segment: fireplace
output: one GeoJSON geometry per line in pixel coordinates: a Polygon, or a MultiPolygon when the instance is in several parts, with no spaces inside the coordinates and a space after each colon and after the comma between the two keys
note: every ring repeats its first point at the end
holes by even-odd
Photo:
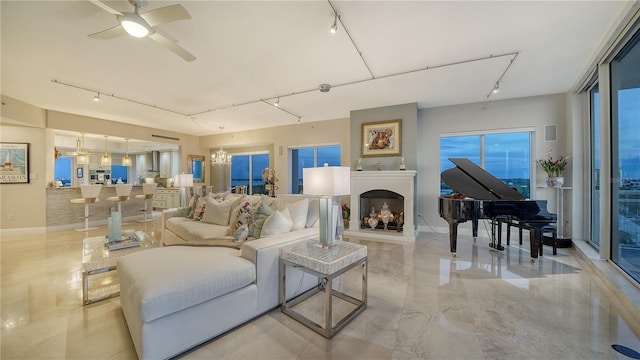
{"type": "Polygon", "coordinates": [[[375,229],[390,230],[400,232],[403,230],[404,220],[404,197],[397,193],[387,190],[371,190],[364,193],[360,194],[360,211],[361,229],[369,229],[374,225],[375,229]],[[369,224],[370,217],[374,217],[375,221],[369,224]],[[387,215],[384,214],[384,209],[387,209],[387,215]]]}
{"type": "Polygon", "coordinates": [[[407,170],[403,171],[351,171],[351,216],[348,227],[343,235],[347,236],[402,241],[415,241],[414,205],[415,201],[414,182],[416,171],[407,170]],[[381,210],[385,203],[393,217],[394,222],[390,220],[385,231],[383,222],[379,221],[373,230],[367,222],[373,207],[377,217],[382,221],[381,210]]]}

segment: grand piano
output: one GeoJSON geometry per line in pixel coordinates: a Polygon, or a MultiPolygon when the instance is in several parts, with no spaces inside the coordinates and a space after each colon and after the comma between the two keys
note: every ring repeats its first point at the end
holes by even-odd
{"type": "MultiPolygon", "coordinates": [[[[441,180],[454,191],[455,195],[443,196],[439,197],[439,215],[449,223],[450,241],[450,249],[453,257],[456,253],[457,235],[458,224],[471,220],[474,241],[478,233],[478,219],[490,219],[492,224],[499,220],[513,220],[530,229],[531,262],[535,262],[542,245],[542,228],[557,221],[557,216],[546,210],[547,200],[528,200],[521,194],[468,159],[464,158],[449,158],[457,167],[441,172],[441,180]]],[[[495,238],[492,234],[490,246],[498,250],[504,250],[500,242],[495,243],[495,238]]]]}

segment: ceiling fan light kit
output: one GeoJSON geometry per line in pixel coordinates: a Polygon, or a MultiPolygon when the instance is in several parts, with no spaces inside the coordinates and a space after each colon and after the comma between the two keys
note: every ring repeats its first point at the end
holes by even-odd
{"type": "Polygon", "coordinates": [[[130,35],[134,37],[139,38],[145,37],[151,33],[152,33],[151,27],[147,24],[145,20],[141,18],[138,14],[132,13],[123,13],[123,16],[118,16],[118,20],[126,32],[130,35]]]}

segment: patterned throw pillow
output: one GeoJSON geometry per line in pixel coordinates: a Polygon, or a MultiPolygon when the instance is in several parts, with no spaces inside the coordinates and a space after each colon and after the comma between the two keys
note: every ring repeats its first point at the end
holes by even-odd
{"type": "Polygon", "coordinates": [[[194,218],[196,203],[197,205],[197,199],[200,197],[196,194],[194,194],[191,198],[189,203],[189,207],[190,209],[186,217],[192,219],[194,218]]]}
{"type": "Polygon", "coordinates": [[[248,225],[246,224],[241,225],[243,226],[238,227],[238,229],[234,232],[233,237],[234,235],[234,241],[238,243],[242,242],[248,239],[249,233],[248,225]]]}
{"type": "Polygon", "coordinates": [[[193,217],[194,219],[195,220],[200,221],[202,218],[204,214],[206,206],[207,201],[207,197],[199,197],[196,201],[196,203],[193,217]]]}
{"type": "Polygon", "coordinates": [[[249,236],[255,238],[259,238],[264,224],[265,220],[274,213],[277,209],[275,205],[269,206],[262,203],[258,209],[255,212],[252,217],[249,228],[249,236]]]}
{"type": "Polygon", "coordinates": [[[190,213],[191,209],[190,207],[186,207],[182,208],[178,208],[175,213],[174,216],[177,217],[188,217],[186,216],[190,213]]]}

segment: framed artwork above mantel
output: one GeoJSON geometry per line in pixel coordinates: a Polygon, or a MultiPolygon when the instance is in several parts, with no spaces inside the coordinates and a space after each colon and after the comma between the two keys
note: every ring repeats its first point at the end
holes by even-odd
{"type": "Polygon", "coordinates": [[[401,150],[402,142],[401,136],[402,120],[398,119],[390,120],[362,123],[361,126],[362,139],[361,150],[361,157],[401,156],[402,152],[401,150]]]}

